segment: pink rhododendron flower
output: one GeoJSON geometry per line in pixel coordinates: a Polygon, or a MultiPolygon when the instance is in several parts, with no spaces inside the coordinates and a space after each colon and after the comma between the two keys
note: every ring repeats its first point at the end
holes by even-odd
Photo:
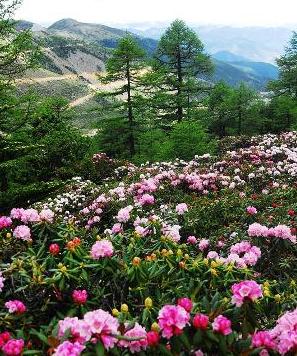
{"type": "Polygon", "coordinates": [[[149,205],[153,205],[155,203],[155,199],[154,196],[153,196],[149,194],[146,194],[142,195],[139,199],[138,197],[138,201],[142,206],[149,205]]]}
{"type": "Polygon", "coordinates": [[[200,349],[195,351],[194,352],[194,356],[204,356],[204,354],[200,349]]]}
{"type": "Polygon", "coordinates": [[[133,207],[132,206],[128,206],[119,210],[117,215],[116,218],[118,222],[123,223],[127,223],[130,218],[130,213],[133,209],[133,207]]]}
{"type": "Polygon", "coordinates": [[[22,353],[24,348],[24,344],[25,344],[23,339],[10,339],[2,348],[2,350],[5,356],[20,356],[22,353]]]}
{"type": "Polygon", "coordinates": [[[158,345],[160,340],[160,336],[159,336],[158,332],[154,331],[150,331],[148,332],[147,333],[147,340],[148,346],[153,347],[158,345]]]}
{"type": "Polygon", "coordinates": [[[5,307],[7,308],[9,313],[13,313],[20,314],[24,313],[26,311],[26,307],[21,301],[17,300],[11,300],[5,303],[5,307]]]}
{"type": "Polygon", "coordinates": [[[209,251],[207,255],[207,258],[214,259],[218,258],[219,256],[217,252],[215,251],[209,251]]]}
{"type": "Polygon", "coordinates": [[[256,348],[265,347],[269,349],[274,349],[276,345],[269,331],[257,331],[252,337],[252,346],[256,348]]]}
{"type": "Polygon", "coordinates": [[[209,321],[209,317],[207,315],[203,314],[196,314],[193,319],[193,326],[197,329],[199,329],[206,330],[208,326],[209,321]]]}
{"type": "Polygon", "coordinates": [[[65,341],[61,344],[60,344],[53,355],[54,356],[77,356],[81,355],[81,352],[86,348],[78,342],[73,343],[69,341],[65,341]]]}
{"type": "Polygon", "coordinates": [[[248,235],[251,237],[258,237],[262,236],[264,237],[268,236],[268,228],[258,223],[254,223],[250,225],[248,229],[248,235]]]}
{"type": "Polygon", "coordinates": [[[10,213],[10,217],[13,219],[21,220],[23,214],[25,210],[22,208],[13,208],[10,213]]]}
{"type": "Polygon", "coordinates": [[[209,240],[205,239],[204,239],[200,240],[200,241],[198,246],[201,251],[203,251],[208,248],[210,243],[209,244],[209,240]]]}
{"type": "Polygon", "coordinates": [[[34,209],[31,208],[29,209],[24,210],[21,216],[21,221],[26,224],[29,222],[36,223],[40,221],[40,217],[38,211],[34,209]]]}
{"type": "Polygon", "coordinates": [[[72,298],[74,302],[74,303],[79,304],[85,304],[87,300],[88,295],[86,290],[74,290],[72,294],[72,298]]]}
{"type": "Polygon", "coordinates": [[[246,210],[248,214],[253,215],[257,214],[257,209],[256,208],[252,206],[248,206],[246,210]]]}
{"type": "Polygon", "coordinates": [[[7,341],[9,341],[11,337],[9,332],[5,331],[6,332],[2,332],[0,335],[0,347],[1,349],[4,345],[5,343],[6,345],[7,341]]]}
{"type": "Polygon", "coordinates": [[[167,225],[164,227],[163,227],[162,231],[166,237],[170,238],[171,239],[176,242],[177,242],[181,239],[179,231],[181,227],[179,225],[175,225],[171,226],[167,225]]]}
{"type": "Polygon", "coordinates": [[[174,335],[179,335],[182,331],[185,326],[189,323],[190,317],[189,313],[182,307],[178,305],[177,306],[173,305],[165,305],[159,312],[158,319],[160,328],[162,332],[162,336],[169,339],[174,335]]]}
{"type": "Polygon", "coordinates": [[[67,317],[59,321],[58,326],[58,336],[59,338],[63,338],[66,331],[70,331],[71,335],[73,341],[81,343],[85,343],[91,339],[92,333],[90,327],[84,320],[80,320],[76,317],[67,317]]]}
{"type": "Polygon", "coordinates": [[[13,234],[14,237],[25,241],[31,241],[31,231],[29,227],[25,225],[19,225],[14,229],[13,234]]]}
{"type": "Polygon", "coordinates": [[[220,315],[216,317],[213,322],[212,325],[213,330],[225,336],[230,334],[231,333],[232,333],[231,325],[231,321],[227,318],[222,315],[220,315]]]}
{"type": "Polygon", "coordinates": [[[113,225],[112,230],[111,229],[112,234],[119,234],[123,232],[123,229],[121,223],[117,223],[113,225]]]}
{"type": "Polygon", "coordinates": [[[113,254],[113,247],[112,243],[108,240],[104,239],[106,240],[102,240],[98,241],[92,246],[91,251],[91,257],[94,259],[99,259],[105,257],[111,257],[113,254]]]}
{"type": "Polygon", "coordinates": [[[188,207],[187,204],[183,203],[179,203],[181,204],[176,205],[176,209],[175,209],[178,215],[182,215],[186,212],[188,211],[188,207]]]}
{"type": "Polygon", "coordinates": [[[194,245],[195,244],[197,243],[197,240],[195,236],[190,236],[187,238],[187,242],[194,245]]]}
{"type": "Polygon", "coordinates": [[[117,339],[113,336],[119,334],[118,330],[119,324],[118,320],[108,313],[100,309],[94,311],[88,312],[84,315],[84,320],[90,328],[91,332],[97,336],[95,337],[99,337],[103,344],[106,349],[113,348],[117,341],[117,339]]]}
{"type": "Polygon", "coordinates": [[[54,256],[58,254],[59,254],[60,250],[60,248],[58,244],[54,243],[55,244],[51,244],[49,247],[49,250],[50,254],[54,256]]]}
{"type": "Polygon", "coordinates": [[[12,222],[11,218],[4,216],[0,216],[0,230],[2,230],[2,229],[10,227],[12,224],[12,222]]]}
{"type": "Polygon", "coordinates": [[[245,300],[249,300],[254,301],[259,298],[262,297],[262,292],[261,285],[257,284],[255,281],[249,280],[245,280],[247,281],[242,281],[233,285],[231,289],[233,294],[232,299],[232,303],[233,303],[238,307],[239,307],[243,304],[245,300]]]}
{"type": "Polygon", "coordinates": [[[140,325],[136,322],[134,327],[126,332],[125,332],[124,336],[128,338],[132,338],[139,339],[139,340],[130,341],[124,340],[120,340],[118,344],[121,346],[129,349],[131,353],[139,352],[146,349],[148,344],[147,338],[147,334],[145,328],[140,325]]]}
{"type": "Polygon", "coordinates": [[[49,209],[43,209],[40,213],[39,215],[41,220],[44,221],[51,223],[53,222],[54,216],[55,215],[53,211],[49,209]]]}
{"type": "Polygon", "coordinates": [[[177,302],[178,305],[184,308],[187,312],[191,312],[192,308],[193,308],[193,304],[191,299],[185,297],[183,298],[179,298],[177,302]]]}

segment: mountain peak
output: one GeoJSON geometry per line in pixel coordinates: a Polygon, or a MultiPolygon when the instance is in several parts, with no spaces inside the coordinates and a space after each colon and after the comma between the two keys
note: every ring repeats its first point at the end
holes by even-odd
{"type": "Polygon", "coordinates": [[[64,18],[66,19],[62,19],[52,24],[48,29],[59,30],[63,30],[81,24],[77,20],[69,18],[64,18]]]}

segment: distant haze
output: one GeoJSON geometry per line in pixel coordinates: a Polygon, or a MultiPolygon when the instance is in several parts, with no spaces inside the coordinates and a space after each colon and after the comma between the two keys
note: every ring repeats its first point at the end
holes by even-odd
{"type": "Polygon", "coordinates": [[[205,1],[199,0],[185,0],[181,1],[169,0],[152,0],[148,1],[136,0],[85,0],[81,1],[77,0],[23,0],[23,4],[17,12],[17,17],[41,24],[47,25],[61,18],[74,18],[80,21],[91,22],[113,25],[120,25],[130,27],[131,22],[133,27],[137,23],[138,27],[142,27],[144,22],[146,27],[154,27],[156,22],[168,23],[177,17],[193,24],[200,25],[212,24],[238,26],[278,26],[287,27],[294,29],[296,22],[297,4],[297,0],[209,0],[205,1]]]}

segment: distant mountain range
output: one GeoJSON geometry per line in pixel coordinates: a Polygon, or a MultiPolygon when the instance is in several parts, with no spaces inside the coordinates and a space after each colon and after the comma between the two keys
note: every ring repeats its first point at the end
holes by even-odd
{"type": "MultiPolygon", "coordinates": [[[[202,26],[193,25],[191,26],[199,36],[205,45],[208,52],[212,54],[221,51],[225,51],[254,60],[252,61],[275,63],[275,59],[283,52],[285,46],[291,37],[292,35],[292,30],[287,28],[277,27],[244,27],[240,28],[224,26],[202,26]]],[[[152,38],[158,40],[167,28],[162,24],[151,27],[145,24],[138,24],[137,27],[128,26],[129,31],[139,35],[152,38]]]]}
{"type": "MultiPolygon", "coordinates": [[[[17,27],[21,30],[26,29],[32,29],[36,41],[40,44],[43,49],[42,64],[45,70],[60,74],[65,74],[74,73],[79,75],[82,72],[91,72],[104,70],[104,63],[117,43],[117,41],[125,35],[127,31],[120,29],[97,24],[82,23],[72,19],[63,19],[46,28],[26,21],[20,21],[17,27]]],[[[266,84],[269,80],[277,78],[278,74],[278,69],[274,65],[260,61],[254,60],[259,57],[246,50],[240,51],[243,42],[230,34],[229,45],[226,44],[228,31],[226,30],[222,33],[214,29],[209,29],[210,37],[214,39],[216,32],[218,37],[217,42],[219,43],[222,38],[224,39],[216,51],[212,51],[212,55],[216,68],[214,75],[210,80],[215,81],[223,80],[232,85],[236,85],[242,81],[259,90],[263,90],[266,84]],[[230,43],[233,43],[233,47],[234,51],[230,50],[230,43]],[[251,53],[251,57],[247,55],[251,53]]],[[[135,37],[140,45],[147,51],[150,56],[156,48],[158,43],[157,31],[148,30],[146,31],[134,31],[135,37]],[[156,38],[149,38],[150,35],[156,38]]],[[[215,48],[214,44],[205,41],[208,49],[210,47],[215,48]]],[[[285,41],[282,37],[280,41],[283,45],[285,41]]],[[[251,48],[254,48],[253,43],[251,40],[251,48]]],[[[248,34],[251,30],[247,29],[248,34]]]]}

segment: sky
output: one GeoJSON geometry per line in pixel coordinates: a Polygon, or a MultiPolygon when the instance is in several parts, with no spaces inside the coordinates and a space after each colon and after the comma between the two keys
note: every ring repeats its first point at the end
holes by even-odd
{"type": "Polygon", "coordinates": [[[166,23],[170,22],[176,18],[179,18],[191,23],[203,25],[209,25],[254,26],[281,26],[292,27],[292,25],[297,23],[296,12],[297,14],[297,0],[23,0],[23,3],[15,15],[19,19],[23,19],[44,25],[48,25],[63,18],[72,18],[84,22],[107,24],[107,25],[120,24],[124,25],[148,22],[152,24],[160,22],[166,23]]]}

